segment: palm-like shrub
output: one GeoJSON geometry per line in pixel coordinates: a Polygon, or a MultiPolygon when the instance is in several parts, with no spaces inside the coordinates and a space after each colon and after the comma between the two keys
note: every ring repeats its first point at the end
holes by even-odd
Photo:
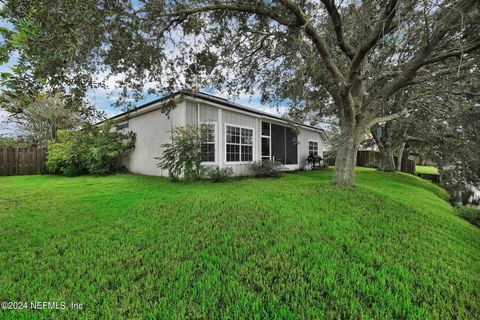
{"type": "Polygon", "coordinates": [[[206,125],[199,128],[196,126],[188,125],[186,126],[174,128],[171,133],[172,139],[172,143],[163,144],[162,147],[164,148],[162,156],[155,158],[159,160],[158,167],[168,170],[170,179],[174,181],[182,179],[186,181],[198,180],[203,176],[204,168],[201,164],[203,159],[202,147],[202,139],[207,129],[206,125]]]}

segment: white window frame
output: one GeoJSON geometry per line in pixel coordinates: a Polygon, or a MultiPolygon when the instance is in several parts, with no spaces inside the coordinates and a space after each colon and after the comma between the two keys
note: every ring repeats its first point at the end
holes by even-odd
{"type": "Polygon", "coordinates": [[[218,122],[216,121],[202,121],[204,122],[199,122],[199,128],[203,125],[214,125],[214,134],[215,144],[214,142],[215,148],[215,154],[214,152],[215,161],[202,161],[201,164],[210,165],[214,165],[218,164],[218,143],[219,145],[218,138],[218,122]]]}
{"type": "Polygon", "coordinates": [[[267,157],[262,154],[263,151],[262,148],[263,147],[262,142],[262,138],[268,138],[269,140],[269,153],[268,158],[269,156],[269,161],[272,161],[272,154],[271,131],[271,127],[272,123],[268,121],[263,121],[265,120],[261,119],[261,123],[260,128],[262,130],[261,133],[261,137],[260,142],[261,142],[260,147],[260,159],[263,160],[265,160],[262,158],[267,157]],[[264,122],[269,124],[269,135],[263,135],[263,132],[262,134],[263,128],[262,123],[264,122]]]}
{"type": "Polygon", "coordinates": [[[308,140],[308,155],[310,155],[310,142],[313,142],[317,144],[317,155],[319,155],[319,148],[320,144],[318,140],[308,140]]]}
{"type": "MultiPolygon", "coordinates": [[[[224,126],[224,161],[225,165],[248,164],[252,164],[255,160],[255,131],[253,127],[244,126],[235,124],[227,123],[225,123],[224,126]],[[227,144],[229,144],[227,141],[227,127],[229,126],[234,127],[242,129],[247,129],[252,130],[252,161],[241,161],[242,155],[241,149],[242,143],[239,144],[240,148],[239,153],[239,157],[240,161],[227,161],[227,144]]],[[[241,129],[240,131],[240,142],[241,142],[241,129]]]]}

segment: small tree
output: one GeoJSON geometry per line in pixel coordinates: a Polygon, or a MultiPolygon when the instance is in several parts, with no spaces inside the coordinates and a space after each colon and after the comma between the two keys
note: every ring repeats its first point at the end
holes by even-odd
{"type": "Polygon", "coordinates": [[[61,94],[57,93],[58,94],[46,95],[43,94],[36,97],[24,108],[22,112],[10,115],[10,120],[16,124],[20,135],[26,143],[36,146],[46,146],[49,140],[55,140],[58,130],[67,129],[65,130],[77,129],[81,123],[85,120],[79,112],[68,107],[67,106],[61,94]]]}
{"type": "Polygon", "coordinates": [[[79,131],[58,130],[58,134],[57,141],[50,141],[48,148],[47,162],[46,164],[49,171],[66,175],[79,175],[83,174],[102,175],[112,173],[119,169],[120,165],[120,161],[126,152],[134,147],[135,139],[134,133],[124,134],[113,129],[111,124],[107,123],[102,125],[91,126],[79,131]]]}
{"type": "Polygon", "coordinates": [[[174,128],[172,131],[172,141],[173,142],[161,145],[164,149],[162,156],[155,158],[160,160],[157,166],[169,171],[170,178],[174,181],[182,178],[187,181],[197,180],[201,178],[204,170],[201,164],[203,159],[202,146],[203,137],[207,134],[207,126],[203,125],[199,127],[190,125],[187,126],[174,128]]]}

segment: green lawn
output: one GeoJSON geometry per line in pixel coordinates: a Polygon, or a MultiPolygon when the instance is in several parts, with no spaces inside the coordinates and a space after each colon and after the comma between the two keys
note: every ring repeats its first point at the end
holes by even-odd
{"type": "Polygon", "coordinates": [[[415,167],[417,175],[418,174],[426,174],[437,175],[438,173],[438,169],[434,166],[430,166],[416,165],[415,167]]]}
{"type": "Polygon", "coordinates": [[[480,230],[460,218],[446,201],[447,193],[433,184],[408,174],[376,172],[370,169],[357,169],[357,188],[333,186],[328,183],[333,172],[328,171],[288,174],[279,179],[244,179],[225,184],[200,183],[192,185],[172,184],[162,178],[127,175],[73,178],[53,176],[0,177],[0,301],[53,301],[83,304],[83,310],[0,311],[0,319],[30,319],[43,317],[97,319],[180,319],[184,318],[215,319],[320,319],[324,318],[381,319],[472,319],[480,316],[480,230]]]}

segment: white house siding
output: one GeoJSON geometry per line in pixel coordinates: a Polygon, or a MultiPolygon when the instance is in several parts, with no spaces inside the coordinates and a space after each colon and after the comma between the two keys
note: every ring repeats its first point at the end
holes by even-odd
{"type": "MultiPolygon", "coordinates": [[[[223,120],[223,125],[221,133],[226,138],[226,126],[230,125],[249,128],[253,130],[253,161],[256,161],[260,159],[260,131],[259,118],[254,116],[244,114],[228,110],[222,110],[223,120]]],[[[232,163],[226,162],[222,165],[229,166],[233,169],[235,175],[242,176],[251,174],[250,167],[249,163],[232,163]]],[[[221,151],[223,159],[226,159],[225,148],[225,142],[223,142],[224,145],[221,151]]]]}
{"type": "Polygon", "coordinates": [[[180,103],[175,109],[171,111],[168,117],[158,109],[128,119],[129,127],[123,131],[132,131],[136,133],[136,139],[135,148],[129,154],[126,160],[126,164],[129,171],[137,174],[163,176],[168,176],[168,171],[157,167],[158,160],[154,157],[159,157],[163,151],[161,145],[170,142],[170,132],[172,128],[185,125],[185,103],[180,103]]]}
{"type": "Polygon", "coordinates": [[[254,132],[254,139],[253,156],[254,160],[260,160],[260,122],[258,118],[252,115],[243,114],[238,112],[232,111],[203,103],[199,103],[192,101],[186,101],[186,124],[196,124],[200,121],[201,123],[210,122],[216,124],[216,163],[204,163],[205,166],[216,166],[223,167],[228,166],[232,168],[235,175],[249,175],[249,163],[229,163],[225,161],[226,157],[225,152],[225,134],[226,126],[229,125],[252,128],[254,132]]]}
{"type": "Polygon", "coordinates": [[[198,120],[201,122],[216,122],[218,119],[218,108],[216,107],[201,103],[197,103],[188,101],[186,103],[186,123],[192,125],[197,124],[198,120]],[[199,114],[198,112],[199,109],[199,114]]]}
{"type": "MultiPolygon", "coordinates": [[[[193,125],[199,123],[210,122],[216,124],[216,163],[203,163],[207,166],[231,167],[236,175],[250,175],[249,163],[232,163],[226,162],[225,145],[226,126],[229,125],[252,128],[254,137],[253,154],[253,161],[261,160],[261,121],[283,125],[287,125],[278,120],[255,114],[249,114],[244,111],[237,111],[218,105],[212,105],[187,98],[184,102],[180,103],[170,114],[169,118],[159,110],[152,111],[137,115],[133,113],[129,116],[130,120],[119,121],[118,124],[128,121],[129,127],[124,129],[123,132],[132,131],[136,133],[136,146],[125,161],[126,165],[130,172],[147,175],[153,175],[168,176],[168,171],[157,167],[158,160],[154,157],[159,157],[162,153],[161,145],[170,142],[170,132],[172,128],[188,124],[193,125]]],[[[324,141],[320,132],[297,126],[299,130],[298,141],[298,164],[286,166],[288,170],[302,169],[309,152],[309,140],[319,141],[319,155],[323,155],[324,141]]],[[[156,107],[152,104],[151,108],[156,107]]]]}
{"type": "Polygon", "coordinates": [[[324,142],[321,132],[305,129],[307,128],[300,128],[298,138],[299,143],[298,146],[298,155],[299,159],[298,162],[299,168],[303,168],[305,166],[306,160],[309,154],[309,142],[310,140],[318,142],[318,154],[323,158],[324,142]]]}

